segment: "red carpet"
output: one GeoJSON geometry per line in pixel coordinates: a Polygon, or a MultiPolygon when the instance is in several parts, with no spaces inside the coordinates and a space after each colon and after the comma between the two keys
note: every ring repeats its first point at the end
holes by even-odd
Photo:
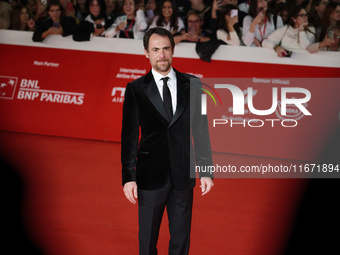
{"type": "MultiPolygon", "coordinates": [[[[25,186],[24,207],[23,212],[26,229],[35,243],[47,255],[125,254],[138,254],[137,206],[129,203],[123,195],[121,182],[120,151],[120,144],[114,143],[3,132],[0,132],[1,155],[19,174],[25,186]]],[[[200,254],[273,255],[282,254],[291,230],[297,207],[305,186],[306,180],[290,179],[216,179],[213,191],[202,198],[199,187],[195,187],[191,249],[190,254],[200,254]]],[[[167,220],[163,220],[158,247],[160,255],[167,254],[168,237],[167,220]]],[[[224,155],[230,163],[235,165],[241,162],[259,161],[262,159],[233,155],[224,155]]]]}

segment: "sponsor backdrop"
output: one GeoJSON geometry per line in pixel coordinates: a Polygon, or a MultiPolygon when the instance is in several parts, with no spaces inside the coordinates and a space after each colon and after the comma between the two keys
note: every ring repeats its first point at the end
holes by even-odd
{"type": "MultiPolygon", "coordinates": [[[[151,67],[144,55],[88,51],[1,44],[0,93],[0,130],[9,131],[111,141],[120,142],[122,110],[125,88],[127,83],[147,73],[151,67]]],[[[313,83],[313,79],[300,80],[297,85],[291,78],[340,77],[339,68],[289,65],[213,60],[209,63],[197,59],[174,57],[173,66],[178,70],[196,75],[201,78],[217,78],[234,77],[251,78],[243,82],[235,81],[242,91],[246,91],[248,87],[253,87],[257,93],[254,97],[254,105],[260,109],[269,109],[272,101],[272,92],[268,87],[277,87],[280,101],[280,87],[296,86],[308,89],[311,93],[311,99],[307,107],[313,116],[295,116],[298,120],[298,127],[283,127],[280,121],[265,122],[263,127],[253,127],[262,123],[251,122],[231,127],[230,123],[217,125],[211,134],[214,151],[303,160],[312,160],[318,152],[313,147],[323,145],[339,118],[339,86],[335,86],[334,80],[330,83],[325,80],[320,84],[320,79],[313,83]],[[267,83],[253,82],[257,79],[274,78],[292,82],[288,85],[267,83]],[[255,105],[261,101],[268,102],[263,105],[255,105]]],[[[228,109],[221,107],[213,118],[230,120],[228,109]]],[[[220,92],[224,105],[230,107],[232,101],[227,92],[220,92]]],[[[217,107],[208,96],[208,108],[217,107]]],[[[282,119],[274,113],[270,118],[282,119]]],[[[209,124],[213,123],[209,115],[209,124]]]]}
{"type": "Polygon", "coordinates": [[[333,134],[340,120],[340,102],[339,98],[340,92],[340,78],[252,78],[211,78],[202,79],[203,86],[207,91],[207,112],[209,122],[210,134],[214,151],[221,152],[226,151],[230,153],[252,155],[257,155],[275,158],[280,158],[315,161],[333,134]]]}

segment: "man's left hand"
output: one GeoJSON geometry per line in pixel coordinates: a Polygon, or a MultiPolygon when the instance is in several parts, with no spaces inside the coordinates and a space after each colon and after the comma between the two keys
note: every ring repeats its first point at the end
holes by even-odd
{"type": "Polygon", "coordinates": [[[200,185],[202,192],[202,196],[208,193],[214,185],[213,180],[209,177],[201,177],[201,187],[200,185]]]}

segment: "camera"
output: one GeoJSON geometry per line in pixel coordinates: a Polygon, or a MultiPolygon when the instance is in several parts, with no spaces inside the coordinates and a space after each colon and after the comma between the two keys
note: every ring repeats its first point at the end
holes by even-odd
{"type": "Polygon", "coordinates": [[[102,24],[96,24],[96,28],[99,29],[101,29],[103,27],[102,24]]]}

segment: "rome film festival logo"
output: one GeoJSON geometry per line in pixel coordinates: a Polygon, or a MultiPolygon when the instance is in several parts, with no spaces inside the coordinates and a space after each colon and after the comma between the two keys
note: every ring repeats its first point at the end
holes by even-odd
{"type": "Polygon", "coordinates": [[[0,77],[0,98],[5,99],[11,99],[11,101],[14,97],[16,87],[18,79],[17,77],[1,76],[0,77]]]}
{"type": "MultiPolygon", "coordinates": [[[[194,81],[194,85],[199,85],[199,88],[206,93],[201,95],[201,115],[207,115],[207,95],[209,95],[217,108],[217,101],[212,93],[214,93],[222,107],[222,102],[220,94],[217,91],[217,89],[227,89],[224,91],[230,92],[232,96],[232,107],[229,107],[229,111],[232,112],[233,116],[227,117],[223,115],[222,118],[217,119],[213,119],[213,126],[229,124],[232,127],[241,124],[245,127],[246,125],[250,127],[262,127],[266,122],[271,123],[271,126],[274,127],[274,122],[281,121],[281,125],[284,127],[294,127],[298,124],[297,120],[301,119],[304,116],[311,116],[312,114],[306,109],[307,103],[311,98],[311,94],[310,91],[304,88],[294,87],[272,87],[272,91],[271,96],[272,104],[270,108],[261,110],[254,107],[253,100],[254,96],[259,92],[251,87],[249,87],[243,91],[237,86],[230,84],[215,83],[213,86],[206,83],[194,81]],[[261,119],[244,119],[243,116],[248,113],[249,113],[259,116],[267,116],[273,114],[274,112],[279,119],[265,119],[265,121],[261,119]],[[297,94],[304,96],[301,99],[290,95],[297,94]],[[280,90],[281,101],[278,100],[279,88],[280,90]],[[248,110],[244,109],[247,103],[248,110]]],[[[221,94],[224,90],[219,91],[221,94]]]]}

